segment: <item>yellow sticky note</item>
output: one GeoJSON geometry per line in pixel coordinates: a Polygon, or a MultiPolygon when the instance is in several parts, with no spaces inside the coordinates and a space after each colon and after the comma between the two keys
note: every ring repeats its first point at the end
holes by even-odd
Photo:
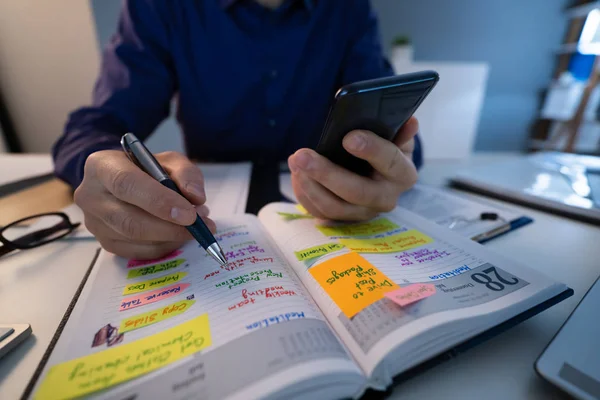
{"type": "Polygon", "coordinates": [[[144,327],[170,318],[181,314],[188,310],[195,302],[195,300],[183,300],[164,307],[128,318],[120,322],[119,333],[123,333],[144,327]]]}
{"type": "Polygon", "coordinates": [[[286,212],[277,212],[277,214],[281,216],[284,220],[289,221],[299,219],[313,219],[314,217],[308,214],[284,213],[286,212]]]}
{"type": "Polygon", "coordinates": [[[331,259],[308,270],[311,274],[349,319],[366,307],[383,298],[385,293],[400,288],[382,272],[357,253],[350,253],[331,259]]]}
{"type": "Polygon", "coordinates": [[[334,226],[324,225],[318,225],[317,229],[322,232],[326,236],[366,236],[378,234],[391,231],[400,227],[393,222],[385,218],[379,218],[368,222],[347,224],[334,226]]]}
{"type": "Polygon", "coordinates": [[[305,214],[309,214],[307,210],[306,211],[305,207],[300,204],[296,204],[295,208],[301,212],[301,213],[305,214]]]}
{"type": "Polygon", "coordinates": [[[211,338],[208,314],[203,315],[151,336],[144,338],[106,350],[55,365],[49,370],[34,398],[39,399],[59,399],[79,397],[101,390],[138,377],[170,364],[195,353],[211,345],[211,338]]]}
{"type": "Polygon", "coordinates": [[[343,249],[345,247],[338,243],[327,243],[329,244],[320,245],[294,252],[296,258],[300,261],[308,260],[343,249]]]}
{"type": "Polygon", "coordinates": [[[360,253],[387,253],[400,252],[421,246],[433,242],[433,239],[418,231],[414,230],[410,230],[398,234],[386,237],[380,238],[354,239],[340,239],[340,242],[351,250],[360,253]]]}
{"type": "Polygon", "coordinates": [[[154,274],[166,271],[177,267],[186,261],[183,259],[175,259],[177,260],[172,260],[161,263],[129,271],[127,277],[128,279],[132,278],[154,274]]]}
{"type": "Polygon", "coordinates": [[[134,283],[126,286],[122,294],[125,295],[142,292],[148,290],[162,287],[179,281],[184,278],[188,274],[185,272],[178,272],[150,280],[134,283]]]}

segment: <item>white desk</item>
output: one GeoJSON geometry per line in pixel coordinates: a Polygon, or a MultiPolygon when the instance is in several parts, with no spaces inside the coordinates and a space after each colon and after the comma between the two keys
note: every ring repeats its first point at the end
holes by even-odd
{"type": "MultiPolygon", "coordinates": [[[[391,399],[443,399],[450,398],[473,399],[557,399],[568,398],[536,375],[533,366],[536,359],[600,273],[600,227],[587,224],[499,201],[494,202],[519,209],[534,219],[533,223],[484,244],[487,248],[502,253],[542,272],[554,279],[565,283],[575,290],[574,296],[527,321],[474,348],[454,359],[446,362],[396,387],[391,399]]],[[[423,168],[419,176],[424,183],[440,185],[458,169],[492,161],[508,159],[516,155],[481,154],[473,157],[467,162],[431,162],[423,168]]]]}
{"type": "Polygon", "coordinates": [[[94,239],[82,241],[61,241],[23,252],[16,252],[0,258],[0,321],[7,323],[29,323],[32,327],[32,336],[0,360],[0,399],[16,399],[20,397],[42,357],[95,254],[98,244],[94,239]]]}
{"type": "MultiPolygon", "coordinates": [[[[392,399],[444,399],[448,398],[497,399],[543,399],[562,398],[561,394],[534,374],[533,363],[600,272],[600,228],[594,226],[524,208],[523,212],[534,218],[535,222],[486,244],[488,248],[504,253],[565,283],[576,291],[573,297],[466,353],[396,387],[392,399]]],[[[94,254],[97,244],[93,241],[51,243],[41,248],[0,258],[0,320],[17,323],[23,322],[32,324],[33,336],[0,361],[0,399],[13,399],[21,395],[53,335],[94,254]]],[[[458,168],[498,159],[504,159],[511,156],[486,155],[473,157],[468,163],[430,163],[420,172],[423,183],[440,184],[458,168]]]]}

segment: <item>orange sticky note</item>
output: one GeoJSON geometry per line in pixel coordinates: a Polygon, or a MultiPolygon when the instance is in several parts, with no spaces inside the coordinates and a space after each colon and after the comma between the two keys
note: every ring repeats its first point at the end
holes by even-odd
{"type": "Polygon", "coordinates": [[[350,253],[334,258],[309,269],[311,274],[349,319],[366,307],[383,298],[385,293],[400,288],[382,272],[357,253],[350,253]]]}
{"type": "Polygon", "coordinates": [[[412,284],[408,286],[400,288],[394,291],[386,292],[385,296],[393,301],[397,304],[401,306],[405,306],[428,297],[436,293],[435,285],[429,284],[420,283],[418,284],[412,284]]]}

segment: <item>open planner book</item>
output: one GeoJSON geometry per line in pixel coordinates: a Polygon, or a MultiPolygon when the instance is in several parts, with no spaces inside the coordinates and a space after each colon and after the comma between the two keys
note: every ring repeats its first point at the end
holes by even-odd
{"type": "Polygon", "coordinates": [[[293,204],[273,203],[263,208],[257,217],[245,214],[217,220],[217,238],[228,258],[229,266],[221,267],[194,242],[160,259],[147,261],[127,260],[103,252],[92,266],[74,307],[70,310],[24,396],[43,399],[81,397],[121,399],[161,398],[165,399],[334,398],[358,398],[369,388],[383,390],[392,384],[393,378],[433,359],[442,357],[553,305],[572,294],[572,290],[531,269],[508,260],[463,237],[402,209],[363,223],[325,223],[299,211],[293,204]]]}

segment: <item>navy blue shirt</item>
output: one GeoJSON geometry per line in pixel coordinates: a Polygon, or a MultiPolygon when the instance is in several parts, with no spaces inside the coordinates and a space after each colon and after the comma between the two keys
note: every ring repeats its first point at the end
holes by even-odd
{"type": "MultiPolygon", "coordinates": [[[[184,136],[186,150],[190,158],[203,161],[284,160],[299,148],[316,146],[334,94],[340,86],[357,81],[392,75],[393,71],[382,52],[376,19],[367,0],[288,0],[276,10],[270,10],[251,0],[137,0],[124,1],[117,32],[104,51],[100,75],[95,87],[91,106],[81,108],[70,114],[64,133],[53,148],[56,174],[76,188],[81,182],[86,157],[95,151],[119,148],[120,135],[131,131],[143,140],[169,115],[171,101],[175,98],[177,106],[176,116],[184,136]]],[[[415,152],[417,165],[421,163],[420,148],[415,152]]]]}

